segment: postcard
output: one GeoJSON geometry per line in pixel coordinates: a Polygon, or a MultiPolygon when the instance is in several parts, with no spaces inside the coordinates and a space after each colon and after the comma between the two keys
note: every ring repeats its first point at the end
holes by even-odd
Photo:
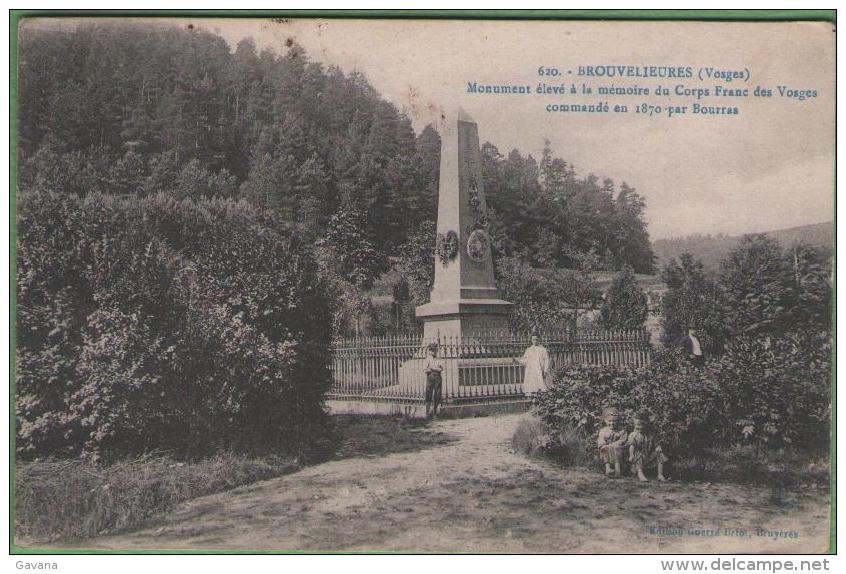
{"type": "Polygon", "coordinates": [[[835,24],[824,19],[712,21],[459,18],[379,18],[356,14],[315,17],[75,17],[44,14],[19,17],[15,61],[14,312],[14,551],[210,551],[581,554],[815,554],[832,550],[833,231],[835,188],[835,24]]]}

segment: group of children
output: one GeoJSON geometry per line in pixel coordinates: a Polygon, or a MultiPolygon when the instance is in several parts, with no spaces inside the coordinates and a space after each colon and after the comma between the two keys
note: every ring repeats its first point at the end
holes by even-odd
{"type": "Polygon", "coordinates": [[[622,464],[627,457],[632,472],[637,474],[638,479],[642,482],[648,481],[644,470],[657,466],[657,480],[666,481],[664,474],[664,465],[668,460],[660,446],[649,431],[647,414],[640,414],[635,417],[632,432],[628,433],[622,425],[619,411],[614,408],[608,408],[603,411],[603,418],[605,425],[599,432],[597,440],[600,458],[604,466],[606,476],[613,478],[620,477],[622,464]]]}

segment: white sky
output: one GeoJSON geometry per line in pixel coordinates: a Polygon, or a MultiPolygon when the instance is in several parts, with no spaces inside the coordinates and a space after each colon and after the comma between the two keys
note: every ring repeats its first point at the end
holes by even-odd
{"type": "MultiPolygon", "coordinates": [[[[289,37],[304,47],[312,60],[340,66],[346,73],[358,68],[384,97],[409,112],[418,131],[440,113],[460,105],[478,121],[481,141],[491,141],[504,155],[514,147],[539,159],[545,137],[551,141],[556,154],[574,165],[580,177],[592,173],[634,186],[647,200],[647,218],[652,239],[696,233],[744,233],[833,220],[834,175],[835,35],[828,23],[555,22],[437,21],[407,20],[291,20],[283,23],[249,19],[174,20],[220,33],[233,47],[243,37],[252,36],[260,49],[268,46],[280,52],[289,37]],[[567,100],[548,96],[482,96],[466,93],[467,82],[537,85],[539,65],[556,66],[574,81],[576,66],[604,64],[692,66],[712,66],[723,69],[751,69],[751,81],[729,86],[753,88],[760,83],[775,91],[777,85],[817,90],[819,97],[800,102],[780,97],[726,101],[742,108],[740,116],[702,118],[691,114],[648,119],[635,113],[582,115],[545,112],[545,104],[567,100]]],[[[655,87],[656,80],[612,79],[594,83],[655,87]]],[[[599,100],[635,104],[642,98],[583,97],[585,104],[599,100]]],[[[716,82],[691,79],[670,81],[713,88],[716,82]]],[[[713,97],[703,103],[720,104],[713,97]]]]}

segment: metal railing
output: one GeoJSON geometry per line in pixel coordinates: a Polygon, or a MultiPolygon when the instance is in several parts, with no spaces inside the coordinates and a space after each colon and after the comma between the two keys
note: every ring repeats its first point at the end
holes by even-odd
{"type": "MultiPolygon", "coordinates": [[[[522,397],[523,366],[517,361],[531,344],[531,336],[503,331],[479,331],[461,338],[447,336],[427,341],[420,335],[396,335],[340,339],[333,341],[331,366],[332,378],[330,398],[363,398],[400,401],[422,401],[425,393],[425,375],[423,371],[428,343],[435,342],[439,345],[437,356],[444,364],[442,393],[444,402],[457,402],[522,397]]],[[[648,365],[651,351],[648,334],[645,330],[621,331],[591,331],[572,333],[565,331],[539,333],[540,342],[548,351],[553,372],[576,364],[632,366],[639,367],[648,365]]]]}

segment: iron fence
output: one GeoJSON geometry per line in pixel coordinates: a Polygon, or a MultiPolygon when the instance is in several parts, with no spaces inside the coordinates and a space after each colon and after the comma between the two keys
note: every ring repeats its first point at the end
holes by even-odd
{"type": "MultiPolygon", "coordinates": [[[[460,338],[447,336],[425,341],[421,335],[396,335],[340,339],[333,342],[331,366],[332,374],[331,396],[337,398],[347,397],[407,401],[422,401],[425,391],[425,375],[423,371],[427,346],[433,342],[438,344],[438,357],[443,364],[443,398],[446,403],[522,396],[523,366],[517,361],[531,344],[530,335],[500,331],[482,331],[460,338]]],[[[548,332],[539,334],[540,343],[548,350],[552,369],[556,371],[573,364],[648,366],[651,352],[648,333],[643,330],[620,331],[548,332]]]]}

